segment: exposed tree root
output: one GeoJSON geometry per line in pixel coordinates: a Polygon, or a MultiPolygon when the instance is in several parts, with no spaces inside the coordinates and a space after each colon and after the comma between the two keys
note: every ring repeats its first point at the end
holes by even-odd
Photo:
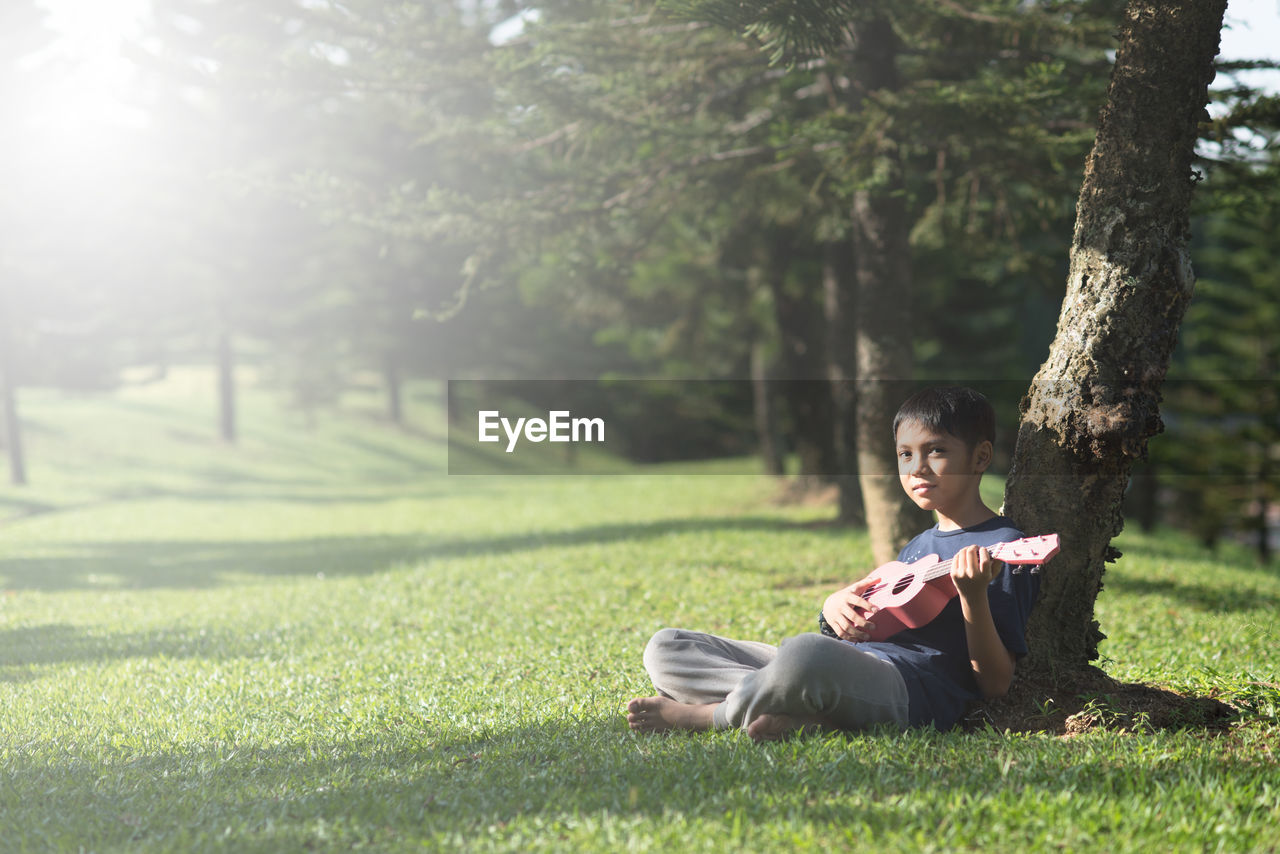
{"type": "Polygon", "coordinates": [[[1094,667],[1081,672],[1049,679],[1017,679],[1007,696],[979,704],[965,721],[969,728],[978,728],[988,723],[997,730],[1019,732],[1041,732],[1072,736],[1096,729],[1137,732],[1165,729],[1195,728],[1209,730],[1225,730],[1237,714],[1232,707],[1212,697],[1191,695],[1148,684],[1119,682],[1094,667]]]}

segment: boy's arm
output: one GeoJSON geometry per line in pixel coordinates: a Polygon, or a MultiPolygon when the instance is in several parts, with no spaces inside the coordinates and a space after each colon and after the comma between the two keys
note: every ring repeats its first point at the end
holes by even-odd
{"type": "Polygon", "coordinates": [[[987,589],[990,582],[999,575],[1002,565],[993,559],[986,548],[970,546],[957,553],[954,559],[951,575],[959,593],[971,663],[978,686],[985,698],[997,697],[1006,694],[1013,678],[1015,658],[999,637],[991,613],[987,589]]]}

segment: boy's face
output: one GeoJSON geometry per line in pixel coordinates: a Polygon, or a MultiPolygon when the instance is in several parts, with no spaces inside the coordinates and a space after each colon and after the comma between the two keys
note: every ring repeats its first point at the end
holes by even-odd
{"type": "Polygon", "coordinates": [[[905,421],[899,425],[896,437],[897,459],[900,482],[910,498],[923,509],[946,514],[963,506],[965,502],[976,499],[978,481],[991,459],[991,443],[985,440],[970,451],[963,440],[949,433],[932,431],[915,421],[905,421]]]}

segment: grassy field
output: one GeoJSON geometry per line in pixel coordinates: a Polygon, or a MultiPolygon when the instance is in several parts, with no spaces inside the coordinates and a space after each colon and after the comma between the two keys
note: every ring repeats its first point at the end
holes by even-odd
{"type": "Polygon", "coordinates": [[[1098,606],[1110,673],[1223,697],[1241,711],[1227,731],[1094,729],[1072,738],[984,731],[816,737],[758,746],[739,733],[659,737],[630,734],[621,713],[627,698],[650,692],[639,654],[652,631],[670,624],[771,641],[808,629],[827,590],[866,569],[870,553],[862,534],[814,525],[830,508],[774,505],[775,485],[762,477],[646,473],[574,477],[445,477],[444,428],[431,387],[412,394],[408,430],[383,423],[372,396],[355,395],[311,426],[260,391],[244,395],[238,447],[213,441],[212,381],[194,373],[108,397],[25,393],[32,486],[0,493],[0,851],[628,850],[685,851],[879,850],[1276,851],[1280,846],[1280,692],[1276,691],[1280,575],[1242,551],[1208,555],[1176,533],[1127,534],[1098,606]]]}

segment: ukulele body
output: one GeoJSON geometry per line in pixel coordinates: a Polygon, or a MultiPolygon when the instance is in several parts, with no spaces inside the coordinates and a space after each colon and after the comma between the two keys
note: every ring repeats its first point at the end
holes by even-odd
{"type": "Polygon", "coordinates": [[[929,555],[909,564],[893,561],[882,566],[873,574],[878,580],[879,589],[865,599],[879,609],[869,618],[875,625],[874,631],[868,632],[871,641],[881,641],[905,629],[921,627],[935,618],[952,598],[959,594],[948,572],[935,579],[925,579],[926,571],[940,563],[938,555],[929,555]]]}
{"type": "MultiPolygon", "coordinates": [[[[870,641],[882,641],[905,629],[922,627],[934,619],[958,592],[950,575],[950,559],[944,562],[934,553],[909,564],[898,561],[887,562],[867,577],[877,579],[862,596],[879,610],[869,617],[876,630],[868,632],[870,641]]],[[[989,546],[991,557],[1010,566],[1009,571],[1018,574],[1024,565],[1031,565],[1033,574],[1059,551],[1060,541],[1058,534],[1047,534],[989,546]]]]}

